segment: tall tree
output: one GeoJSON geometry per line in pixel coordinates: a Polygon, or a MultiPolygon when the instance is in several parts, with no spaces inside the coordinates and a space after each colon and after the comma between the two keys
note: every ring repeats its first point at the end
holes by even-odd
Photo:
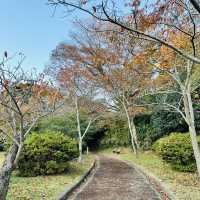
{"type": "Polygon", "coordinates": [[[42,79],[38,77],[33,74],[29,74],[23,71],[21,65],[24,59],[23,55],[16,67],[10,67],[9,64],[10,57],[8,57],[6,53],[0,65],[0,119],[1,133],[7,137],[11,141],[11,145],[6,155],[4,160],[3,165],[0,171],[0,199],[5,200],[8,189],[11,174],[17,163],[20,154],[23,147],[25,138],[30,132],[40,118],[45,116],[53,112],[56,107],[56,103],[61,97],[59,93],[48,85],[42,79]]]}
{"type": "MultiPolygon", "coordinates": [[[[127,2],[122,2],[116,3],[108,0],[99,2],[83,1],[52,0],[48,1],[52,5],[61,5],[67,7],[72,7],[76,10],[82,11],[90,15],[100,21],[111,23],[121,28],[121,34],[126,35],[124,30],[128,31],[131,35],[139,40],[143,41],[142,45],[148,41],[148,44],[150,51],[156,51],[158,56],[153,58],[149,53],[144,54],[149,51],[140,52],[141,48],[138,48],[139,51],[134,59],[139,62],[142,61],[141,66],[149,60],[155,71],[161,74],[161,72],[166,73],[179,87],[179,92],[182,96],[184,110],[179,109],[179,107],[169,104],[163,103],[171,109],[175,109],[185,120],[189,128],[196,162],[199,175],[200,175],[200,153],[196,138],[196,134],[193,103],[191,96],[193,89],[193,75],[200,64],[199,39],[200,34],[199,25],[200,16],[199,9],[199,1],[187,0],[176,0],[150,1],[131,0],[127,2]],[[168,63],[168,61],[172,61],[173,63],[168,63]]],[[[165,91],[166,94],[172,91],[165,91]]],[[[162,85],[166,88],[166,85],[162,85]]],[[[166,75],[165,78],[167,80],[166,75]]]]}
{"type": "MultiPolygon", "coordinates": [[[[138,96],[145,88],[149,86],[147,79],[150,79],[151,73],[143,73],[144,69],[140,66],[140,68],[134,67],[132,59],[133,57],[134,51],[138,52],[136,43],[132,37],[127,34],[128,39],[124,39],[118,31],[116,28],[116,32],[108,33],[101,32],[97,33],[93,33],[87,30],[81,30],[81,35],[85,36],[83,41],[76,34],[74,37],[77,45],[60,44],[53,53],[54,59],[55,57],[54,63],[58,68],[62,68],[62,66],[69,65],[69,63],[75,63],[81,67],[82,71],[85,71],[82,74],[87,80],[98,88],[103,98],[107,99],[106,102],[108,106],[116,111],[123,113],[127,121],[131,138],[132,147],[135,153],[139,148],[139,143],[134,122],[134,117],[136,113],[141,112],[144,108],[134,105],[133,102],[136,102],[138,96]],[[134,44],[130,45],[130,40],[134,44]]],[[[106,24],[102,26],[107,26],[106,24]]]]}
{"type": "Polygon", "coordinates": [[[60,86],[61,90],[66,98],[67,103],[72,105],[72,107],[76,115],[77,129],[78,140],[79,146],[79,162],[83,161],[82,160],[83,148],[83,141],[91,126],[101,115],[105,108],[102,104],[94,99],[95,95],[95,89],[93,85],[87,78],[87,71],[83,68],[79,62],[70,58],[66,58],[66,52],[60,49],[53,52],[51,59],[52,61],[52,66],[49,68],[58,69],[56,74],[55,71],[53,74],[56,78],[60,86]],[[82,109],[88,116],[88,122],[86,127],[84,131],[80,131],[84,129],[82,129],[80,121],[80,113],[82,109]],[[55,63],[59,64],[56,68],[55,63]]]}

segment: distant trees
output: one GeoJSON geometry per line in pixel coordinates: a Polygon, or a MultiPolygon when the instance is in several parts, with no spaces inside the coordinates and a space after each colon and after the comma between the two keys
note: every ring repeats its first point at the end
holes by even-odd
{"type": "Polygon", "coordinates": [[[5,135],[11,142],[11,144],[6,156],[2,167],[0,171],[0,199],[5,200],[7,192],[10,178],[12,172],[17,163],[18,159],[23,147],[25,138],[28,135],[39,119],[53,112],[56,108],[58,103],[61,98],[60,93],[45,82],[42,77],[38,77],[33,73],[27,73],[22,69],[21,65],[25,57],[20,56],[20,60],[16,67],[11,67],[9,62],[12,58],[8,57],[6,54],[0,64],[0,128],[1,134],[5,135]]]}

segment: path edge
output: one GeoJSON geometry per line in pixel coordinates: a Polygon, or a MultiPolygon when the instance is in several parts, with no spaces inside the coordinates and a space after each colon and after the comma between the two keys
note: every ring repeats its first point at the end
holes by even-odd
{"type": "Polygon", "coordinates": [[[74,190],[78,188],[88,177],[96,167],[97,165],[97,158],[95,158],[89,169],[81,176],[79,180],[74,183],[68,188],[59,195],[58,196],[58,197],[54,199],[56,200],[65,200],[72,194],[74,190]]]}
{"type": "Polygon", "coordinates": [[[176,200],[175,196],[169,188],[164,184],[162,180],[161,180],[153,174],[143,167],[135,163],[133,163],[129,161],[125,160],[121,160],[119,157],[118,159],[126,163],[130,166],[134,168],[141,173],[147,178],[147,181],[151,183],[152,187],[156,192],[160,194],[161,197],[161,191],[157,191],[157,189],[155,187],[155,183],[157,183],[170,200],[176,200]],[[152,181],[153,179],[153,183],[152,181]]]}

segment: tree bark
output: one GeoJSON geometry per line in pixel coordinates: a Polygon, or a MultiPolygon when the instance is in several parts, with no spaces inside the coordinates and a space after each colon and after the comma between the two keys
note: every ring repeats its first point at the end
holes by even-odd
{"type": "Polygon", "coordinates": [[[81,162],[82,160],[82,137],[80,123],[80,116],[79,112],[78,99],[76,95],[75,97],[75,101],[76,113],[77,127],[78,134],[79,140],[79,156],[78,161],[81,162]]]}
{"type": "Polygon", "coordinates": [[[192,143],[193,150],[196,163],[198,175],[200,176],[200,152],[198,143],[196,135],[196,131],[195,127],[189,127],[189,130],[192,143]]]}
{"type": "Polygon", "coordinates": [[[136,129],[134,130],[132,129],[136,126],[134,126],[134,122],[132,120],[132,124],[131,121],[128,111],[124,102],[123,101],[123,106],[126,114],[128,125],[131,138],[131,142],[132,148],[135,154],[137,155],[137,140],[135,142],[136,137],[137,138],[136,133],[136,129]]]}
{"type": "Polygon", "coordinates": [[[82,140],[83,139],[79,138],[79,156],[78,161],[81,162],[82,162],[82,140]]]}
{"type": "MultiPolygon", "coordinates": [[[[187,113],[187,117],[189,117],[188,122],[189,120],[189,129],[192,145],[195,159],[198,173],[199,177],[200,175],[200,151],[197,139],[197,137],[195,125],[195,121],[193,105],[192,101],[191,94],[190,90],[186,93],[187,100],[188,104],[188,109],[189,113],[187,113]]],[[[190,84],[189,87],[190,88],[190,84]]]]}
{"type": "Polygon", "coordinates": [[[139,150],[140,146],[139,148],[139,144],[138,140],[136,127],[134,121],[134,119],[132,119],[131,128],[132,126],[132,131],[135,143],[137,150],[139,150]]]}
{"type": "Polygon", "coordinates": [[[0,200],[6,200],[7,190],[8,192],[9,183],[12,171],[13,171],[14,163],[18,150],[18,146],[15,144],[13,144],[10,148],[9,152],[7,154],[4,162],[0,172],[0,200]]]}
{"type": "Polygon", "coordinates": [[[137,150],[135,146],[134,138],[132,132],[129,130],[131,138],[131,143],[133,151],[137,156],[137,150]]]}

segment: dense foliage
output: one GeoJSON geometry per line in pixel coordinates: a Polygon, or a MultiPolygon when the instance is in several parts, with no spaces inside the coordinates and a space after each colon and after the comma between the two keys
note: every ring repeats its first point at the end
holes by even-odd
{"type": "MultiPolygon", "coordinates": [[[[175,133],[171,133],[170,136],[162,138],[155,142],[154,146],[153,144],[153,149],[161,156],[163,160],[170,164],[172,168],[180,171],[194,171],[196,170],[196,166],[192,147],[191,142],[190,136],[189,134],[175,133]]],[[[200,137],[198,140],[200,145],[200,137]]]]}
{"type": "MultiPolygon", "coordinates": [[[[42,133],[46,131],[53,132],[60,132],[77,140],[78,139],[77,128],[76,115],[73,113],[68,113],[68,115],[59,116],[49,117],[41,121],[38,125],[34,130],[35,131],[39,133],[42,133]]],[[[91,124],[90,128],[84,139],[84,149],[87,145],[90,149],[95,149],[98,147],[100,139],[101,139],[104,134],[105,130],[104,125],[100,125],[98,122],[94,122],[96,123],[91,124]]],[[[84,132],[88,124],[88,120],[87,115],[85,112],[80,112],[80,121],[82,134],[84,132]]]]}
{"type": "Polygon", "coordinates": [[[130,143],[129,131],[128,129],[126,120],[125,120],[122,118],[113,117],[106,120],[105,121],[106,130],[105,134],[100,143],[102,148],[114,147],[123,146],[128,146],[130,143]]]}
{"type": "Polygon", "coordinates": [[[64,116],[50,116],[52,117],[45,118],[38,123],[34,130],[34,131],[39,132],[51,131],[56,132],[60,132],[66,134],[67,134],[68,130],[67,124],[66,121],[67,121],[66,118],[68,117],[64,116]]]}
{"type": "Polygon", "coordinates": [[[18,167],[20,175],[25,176],[33,176],[49,174],[55,174],[62,173],[68,170],[69,164],[67,162],[77,157],[78,154],[77,149],[77,144],[75,140],[68,137],[61,133],[53,132],[46,132],[41,134],[34,133],[29,136],[25,141],[24,148],[19,158],[18,167]]]}
{"type": "Polygon", "coordinates": [[[184,132],[188,131],[187,125],[181,117],[181,116],[176,113],[169,112],[161,110],[157,110],[152,112],[148,114],[141,114],[135,117],[135,122],[140,143],[141,148],[145,150],[146,149],[150,149],[153,143],[158,139],[164,136],[168,135],[172,132],[184,132]]]}

